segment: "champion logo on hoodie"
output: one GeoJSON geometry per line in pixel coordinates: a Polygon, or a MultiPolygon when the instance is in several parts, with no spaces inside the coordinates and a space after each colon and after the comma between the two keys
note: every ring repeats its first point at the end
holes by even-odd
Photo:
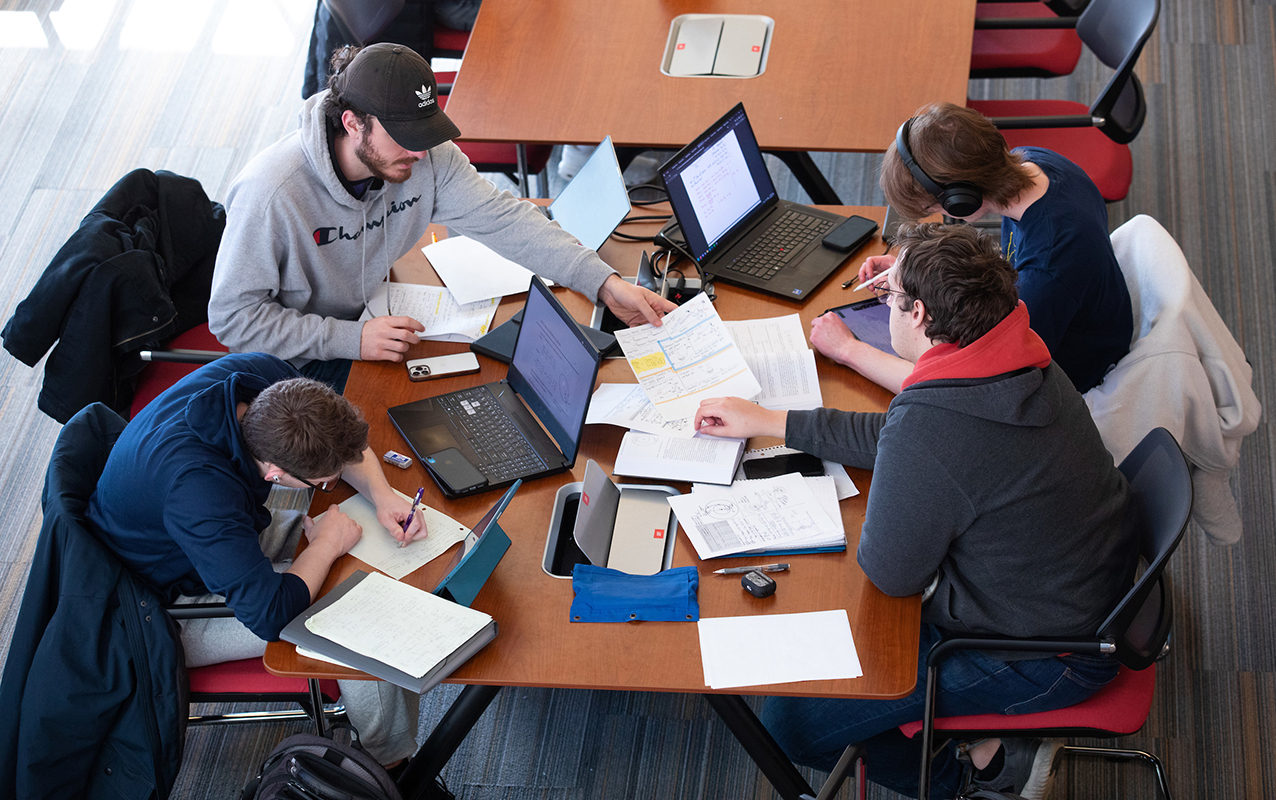
{"type": "MultiPolygon", "coordinates": [[[[365,229],[379,228],[383,223],[385,216],[374,220],[368,219],[365,227],[348,233],[343,226],[333,227],[318,227],[312,233],[312,237],[318,246],[323,246],[341,240],[353,241],[358,239],[365,229]]],[[[417,203],[422,197],[419,195],[400,202],[390,201],[387,216],[407,210],[417,203]]]]}

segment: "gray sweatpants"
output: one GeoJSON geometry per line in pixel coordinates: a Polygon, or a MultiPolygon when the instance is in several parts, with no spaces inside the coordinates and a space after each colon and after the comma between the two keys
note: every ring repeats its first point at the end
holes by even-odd
{"type": "MultiPolygon", "coordinates": [[[[350,721],[359,732],[361,744],[382,764],[389,764],[412,755],[416,752],[420,696],[388,682],[379,680],[340,680],[339,684],[350,721]]],[[[187,666],[196,667],[263,656],[267,644],[234,618],[182,620],[182,638],[187,666]]],[[[310,491],[274,487],[267,503],[272,512],[272,522],[259,538],[263,552],[273,563],[278,573],[289,568],[303,529],[301,522],[309,502],[310,491]]],[[[177,602],[208,602],[225,599],[214,594],[182,599],[177,602]]]]}

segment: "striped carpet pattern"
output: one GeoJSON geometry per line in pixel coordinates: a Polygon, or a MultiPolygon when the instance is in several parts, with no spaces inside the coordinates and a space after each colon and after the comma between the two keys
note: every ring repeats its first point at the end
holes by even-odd
{"type": "MultiPolygon", "coordinates": [[[[0,301],[0,315],[7,319],[79,220],[116,179],[134,167],[163,168],[198,178],[217,200],[246,160],[292,127],[315,0],[0,0],[0,142],[0,301]]],[[[1177,238],[1202,283],[1254,366],[1256,390],[1266,409],[1276,408],[1276,226],[1276,4],[1254,0],[1163,0],[1161,20],[1137,67],[1150,104],[1147,125],[1132,146],[1136,175],[1128,199],[1109,207],[1112,228],[1139,213],[1153,215],[1177,238]]],[[[1233,482],[1246,530],[1239,545],[1221,549],[1191,530],[1171,565],[1178,613],[1170,657],[1159,666],[1156,701],[1145,729],[1124,742],[1162,756],[1176,797],[1276,798],[1276,474],[1272,460],[1276,431],[1266,420],[1245,442],[1233,482]]],[[[772,798],[776,796],[711,710],[697,696],[509,689],[501,693],[446,769],[447,783],[464,800],[618,800],[622,798],[772,798]]],[[[42,374],[0,353],[0,580],[0,659],[6,650],[39,526],[43,470],[59,426],[34,408],[42,374]]],[[[192,728],[175,798],[233,798],[277,740],[305,726],[278,724],[192,728]]],[[[1058,776],[1054,798],[1154,797],[1156,791],[1150,769],[1075,759],[1058,776]]],[[[1087,53],[1074,75],[1048,81],[972,81],[971,97],[1094,99],[1110,73],[1087,53]]],[[[820,153],[813,157],[847,204],[882,204],[875,177],[881,156],[820,153]]],[[[423,732],[438,720],[459,689],[443,685],[426,696],[422,711],[423,732]]],[[[777,161],[770,166],[783,197],[804,202],[806,196],[777,161]]],[[[873,787],[870,798],[895,797],[873,787]]],[[[551,193],[562,185],[551,173],[551,193]]]]}

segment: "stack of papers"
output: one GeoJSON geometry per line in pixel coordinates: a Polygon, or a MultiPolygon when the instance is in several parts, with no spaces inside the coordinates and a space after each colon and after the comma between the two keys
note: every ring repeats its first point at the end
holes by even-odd
{"type": "Polygon", "coordinates": [[[736,482],[728,487],[699,486],[690,494],[669,497],[669,503],[701,560],[729,555],[769,553],[779,550],[801,550],[823,548],[845,548],[845,535],[833,480],[827,477],[805,478],[796,472],[768,479],[736,482]]]}
{"type": "MultiPolygon", "coordinates": [[[[838,501],[859,495],[859,491],[849,476],[844,465],[828,460],[821,460],[824,467],[824,475],[833,478],[838,501]]],[[[788,454],[795,454],[803,451],[780,445],[749,450],[744,453],[741,460],[741,466],[735,475],[736,481],[745,479],[743,464],[750,460],[788,454]]]]}
{"type": "Polygon", "coordinates": [[[782,317],[742,321],[726,321],[724,324],[761,387],[761,391],[754,399],[763,407],[775,410],[805,410],[823,407],[823,402],[817,374],[814,353],[808,346],[799,315],[795,313],[782,317]]]}
{"type": "Polygon", "coordinates": [[[615,335],[640,385],[663,420],[692,419],[702,400],[714,397],[735,396],[752,399],[762,390],[706,293],[701,293],[664,317],[659,329],[650,324],[618,330],[615,335]]]}
{"type": "Polygon", "coordinates": [[[632,430],[625,434],[615,460],[614,474],[665,480],[730,484],[741,459],[745,443],[745,439],[706,436],[684,437],[665,436],[632,430]]]}
{"type": "Polygon", "coordinates": [[[665,420],[650,401],[640,384],[616,384],[604,383],[599,385],[591,399],[585,424],[610,424],[643,432],[678,438],[691,438],[696,434],[692,427],[692,418],[683,417],[665,420]]]}
{"type": "Polygon", "coordinates": [[[844,609],[817,612],[699,619],[697,623],[705,682],[710,688],[721,689],[812,680],[848,679],[861,677],[863,673],[854,644],[847,613],[844,609]]]}

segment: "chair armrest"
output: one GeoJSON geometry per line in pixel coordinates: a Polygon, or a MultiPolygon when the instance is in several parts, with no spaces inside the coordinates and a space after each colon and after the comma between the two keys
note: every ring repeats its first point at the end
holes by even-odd
{"type": "Polygon", "coordinates": [[[933,646],[927,656],[927,667],[935,667],[943,657],[956,650],[976,650],[1049,653],[1055,654],[1076,653],[1091,655],[1113,655],[1116,649],[1114,642],[1080,638],[1036,639],[1015,639],[990,636],[967,636],[942,640],[933,646]]]}
{"type": "Polygon", "coordinates": [[[166,608],[170,616],[175,619],[224,618],[234,617],[234,612],[223,602],[211,602],[209,603],[197,603],[172,605],[166,608]]]}
{"type": "Polygon", "coordinates": [[[198,350],[176,349],[169,351],[161,351],[143,350],[139,352],[140,360],[144,362],[158,362],[196,364],[207,364],[229,354],[225,352],[198,350]]]}
{"type": "Polygon", "coordinates": [[[1075,29],[1078,17],[984,17],[975,19],[973,27],[977,30],[1038,29],[1075,29]]]}
{"type": "Polygon", "coordinates": [[[1076,115],[996,117],[990,119],[994,126],[1001,130],[1047,128],[1071,128],[1100,127],[1105,122],[1102,118],[1081,114],[1076,115]]]}

